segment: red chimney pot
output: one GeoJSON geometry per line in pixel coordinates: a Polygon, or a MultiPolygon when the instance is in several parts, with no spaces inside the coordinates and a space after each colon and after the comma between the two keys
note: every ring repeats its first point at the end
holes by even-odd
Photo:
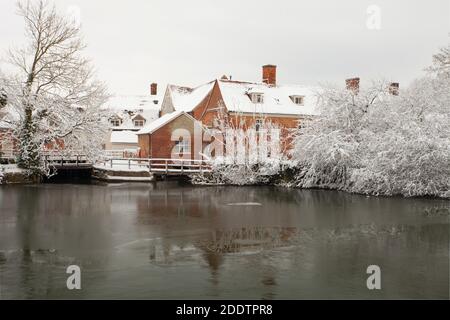
{"type": "Polygon", "coordinates": [[[150,91],[151,95],[157,95],[157,83],[151,83],[150,87],[150,91]]]}
{"type": "Polygon", "coordinates": [[[276,70],[277,66],[268,64],[269,65],[264,65],[262,68],[263,73],[262,76],[262,82],[271,85],[276,86],[276,70]]]}

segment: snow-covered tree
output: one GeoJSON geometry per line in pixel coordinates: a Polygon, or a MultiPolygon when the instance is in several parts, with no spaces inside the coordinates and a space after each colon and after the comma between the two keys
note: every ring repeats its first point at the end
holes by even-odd
{"type": "Polygon", "coordinates": [[[8,60],[14,68],[14,72],[8,76],[5,89],[8,99],[8,104],[16,114],[15,129],[14,133],[19,145],[18,165],[38,175],[49,173],[48,167],[44,160],[43,153],[46,149],[82,152],[91,158],[97,154],[107,127],[103,121],[100,107],[108,97],[104,84],[94,78],[93,69],[88,59],[82,56],[84,46],[79,25],[75,22],[57,12],[55,6],[43,0],[17,2],[18,14],[24,18],[26,29],[27,45],[21,48],[11,49],[8,53],[8,60]]]}
{"type": "Polygon", "coordinates": [[[295,147],[293,155],[298,171],[295,184],[301,187],[315,187],[330,188],[375,195],[434,196],[450,197],[450,78],[448,70],[449,50],[442,50],[429,71],[429,75],[416,81],[407,89],[402,91],[399,96],[389,94],[388,84],[384,82],[373,83],[367,88],[362,88],[357,95],[353,91],[328,87],[323,90],[320,101],[321,115],[302,128],[295,140],[295,147]]]}
{"type": "Polygon", "coordinates": [[[263,115],[258,116],[258,122],[248,120],[248,116],[238,113],[232,115],[228,114],[222,105],[215,116],[213,129],[205,128],[205,135],[215,136],[215,143],[210,144],[214,152],[208,146],[204,151],[204,157],[211,161],[212,169],[212,175],[200,175],[194,179],[194,183],[203,183],[226,184],[243,185],[267,183],[280,169],[287,160],[285,149],[287,145],[283,139],[289,139],[286,134],[282,132],[282,128],[263,115]]]}

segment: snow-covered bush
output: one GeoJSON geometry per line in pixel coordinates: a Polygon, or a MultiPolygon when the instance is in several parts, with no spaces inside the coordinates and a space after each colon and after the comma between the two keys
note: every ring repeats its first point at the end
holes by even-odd
{"type": "Polygon", "coordinates": [[[321,115],[301,128],[295,140],[293,155],[298,173],[292,185],[307,187],[333,188],[358,193],[381,195],[430,196],[450,197],[450,101],[449,50],[443,49],[427,77],[416,80],[408,89],[403,91],[397,96],[388,93],[388,84],[383,82],[372,83],[368,88],[362,88],[357,95],[345,89],[325,88],[320,97],[321,115]]]}
{"type": "Polygon", "coordinates": [[[193,177],[193,183],[198,184],[213,184],[236,185],[251,185],[266,184],[270,183],[274,176],[279,174],[283,165],[286,162],[274,159],[270,160],[268,159],[254,163],[238,163],[227,161],[227,158],[219,158],[211,159],[211,167],[212,171],[211,174],[200,174],[193,177]]]}

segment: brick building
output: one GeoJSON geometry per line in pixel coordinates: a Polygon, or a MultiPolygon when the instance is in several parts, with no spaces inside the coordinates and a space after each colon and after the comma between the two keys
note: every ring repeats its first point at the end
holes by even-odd
{"type": "MultiPolygon", "coordinates": [[[[257,128],[269,122],[281,128],[283,137],[287,139],[289,131],[297,128],[301,123],[317,114],[315,92],[317,88],[297,85],[279,85],[276,81],[276,65],[264,65],[262,69],[262,81],[258,83],[232,80],[225,76],[219,79],[214,80],[195,88],[183,87],[172,85],[167,86],[161,106],[161,118],[155,121],[157,125],[151,123],[138,132],[141,157],[164,158],[170,158],[173,153],[183,152],[184,156],[198,159],[203,147],[194,144],[195,139],[191,138],[189,143],[173,134],[175,129],[179,128],[188,129],[193,138],[197,122],[204,129],[218,127],[218,119],[225,119],[232,125],[247,128],[257,128]]],[[[288,145],[289,141],[281,142],[288,145]]]]}
{"type": "Polygon", "coordinates": [[[0,157],[5,156],[11,156],[13,152],[17,150],[17,141],[13,138],[12,133],[13,128],[12,123],[16,118],[14,117],[14,113],[9,106],[5,106],[0,109],[0,157]]]}
{"type": "Polygon", "coordinates": [[[110,116],[108,120],[110,130],[105,138],[104,149],[116,156],[136,156],[139,148],[138,143],[138,137],[136,133],[146,125],[159,118],[162,97],[158,96],[157,83],[152,83],[149,88],[149,95],[117,95],[111,98],[102,108],[110,110],[110,116]]]}

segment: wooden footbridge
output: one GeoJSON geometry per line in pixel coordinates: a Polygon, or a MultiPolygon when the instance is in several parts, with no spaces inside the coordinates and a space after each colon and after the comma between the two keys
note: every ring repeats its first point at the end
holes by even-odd
{"type": "MultiPolygon", "coordinates": [[[[205,160],[187,159],[146,158],[136,158],[114,157],[106,153],[100,157],[102,159],[93,164],[87,156],[81,153],[65,153],[50,151],[44,153],[44,160],[49,166],[58,170],[71,170],[90,169],[97,167],[107,170],[122,171],[133,171],[137,172],[142,171],[150,172],[154,175],[166,175],[187,176],[195,174],[202,174],[211,172],[211,163],[205,160]]],[[[4,161],[13,161],[16,157],[16,153],[11,150],[0,150],[0,159],[4,161]]]]}
{"type": "Polygon", "coordinates": [[[184,175],[188,176],[194,174],[202,174],[211,172],[211,166],[209,162],[205,160],[185,159],[148,158],[113,158],[100,162],[105,169],[132,171],[146,170],[155,175],[175,175],[177,176],[184,175]]]}

